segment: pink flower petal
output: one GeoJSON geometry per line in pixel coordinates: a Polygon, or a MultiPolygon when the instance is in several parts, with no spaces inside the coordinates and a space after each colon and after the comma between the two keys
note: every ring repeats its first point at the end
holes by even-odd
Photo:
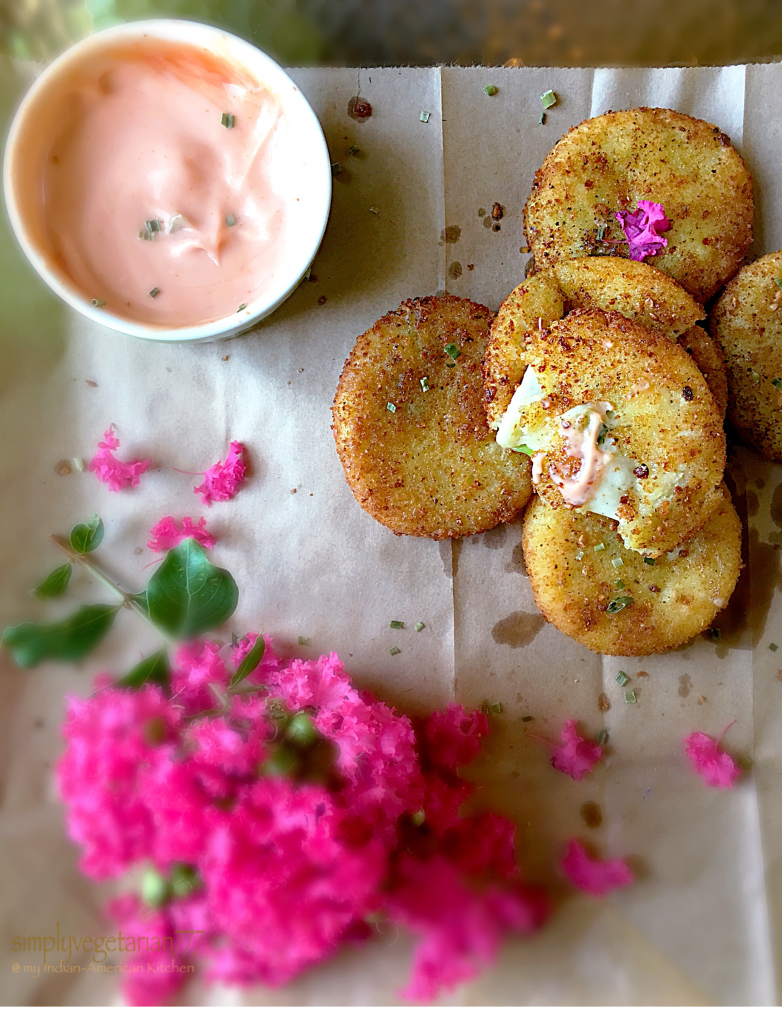
{"type": "Polygon", "coordinates": [[[112,453],[119,448],[120,443],[114,434],[113,429],[109,428],[104,435],[104,441],[98,443],[98,452],[90,462],[88,467],[90,471],[95,473],[99,480],[108,484],[110,490],[115,492],[127,487],[136,487],[139,482],[140,475],[148,469],[151,463],[151,459],[131,462],[122,462],[112,453]]]}
{"type": "Polygon", "coordinates": [[[194,493],[200,494],[202,503],[209,506],[214,502],[227,501],[235,495],[246,472],[246,464],[244,460],[244,446],[236,441],[231,441],[229,448],[229,453],[224,462],[218,461],[205,472],[205,478],[202,484],[194,488],[194,493]]]}
{"type": "Polygon", "coordinates": [[[175,519],[171,516],[165,516],[150,531],[151,536],[147,546],[155,551],[167,551],[175,547],[183,540],[187,538],[193,538],[204,548],[213,548],[215,544],[215,538],[206,528],[206,521],[203,516],[195,524],[190,516],[183,516],[181,526],[177,526],[175,519]]]}
{"type": "Polygon", "coordinates": [[[430,717],[426,726],[426,738],[429,755],[435,763],[453,769],[466,764],[478,754],[482,740],[488,733],[489,729],[487,716],[478,710],[468,711],[460,705],[452,703],[443,711],[436,711],[430,717]]]}
{"type": "Polygon", "coordinates": [[[703,776],[707,785],[720,788],[732,788],[736,779],[741,775],[741,771],[730,755],[719,749],[719,740],[716,740],[701,732],[694,732],[685,738],[685,752],[690,759],[696,771],[703,776]]]}
{"type": "Polygon", "coordinates": [[[647,256],[657,255],[662,248],[668,246],[668,241],[660,236],[657,232],[670,230],[671,225],[665,214],[662,204],[642,200],[637,203],[636,212],[619,211],[615,215],[623,230],[629,245],[629,255],[632,260],[641,261],[647,256]]]}
{"type": "Polygon", "coordinates": [[[576,781],[580,781],[585,774],[592,771],[595,763],[601,759],[603,751],[600,744],[582,738],[578,735],[575,720],[567,720],[561,734],[564,746],[560,747],[554,746],[554,752],[551,762],[554,768],[569,775],[576,781]]]}
{"type": "Polygon", "coordinates": [[[594,896],[601,897],[613,889],[629,885],[634,881],[632,873],[626,863],[619,859],[600,861],[591,857],[579,840],[572,839],[568,842],[566,854],[562,861],[563,870],[571,882],[578,888],[594,896]]]}

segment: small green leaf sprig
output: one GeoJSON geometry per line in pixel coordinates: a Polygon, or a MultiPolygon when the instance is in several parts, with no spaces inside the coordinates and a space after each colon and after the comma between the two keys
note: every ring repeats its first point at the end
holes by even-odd
{"type": "MultiPolygon", "coordinates": [[[[74,526],[67,541],[54,535],[49,539],[68,559],[51,573],[32,591],[40,600],[52,600],[67,592],[74,565],[86,571],[114,595],[118,603],[84,605],[66,618],[50,623],[25,622],[5,629],[0,640],[0,646],[8,648],[19,667],[31,668],[45,660],[76,662],[91,654],[106,636],[120,610],[129,609],[145,620],[165,642],[163,649],[146,658],[117,682],[118,686],[137,690],[147,682],[166,684],[171,679],[167,648],[177,641],[187,640],[221,626],[234,612],[238,602],[238,588],[230,572],[210,563],[203,548],[192,538],[186,539],[168,553],[150,578],[144,591],[135,594],[126,592],[88,558],[102,543],[105,531],[102,519],[95,514],[89,521],[74,526]]],[[[235,686],[255,669],[263,656],[263,642],[261,636],[239,665],[232,682],[235,686]]]]}

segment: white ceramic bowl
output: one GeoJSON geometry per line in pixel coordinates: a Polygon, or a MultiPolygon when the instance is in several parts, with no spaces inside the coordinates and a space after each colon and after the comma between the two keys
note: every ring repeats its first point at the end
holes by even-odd
{"type": "Polygon", "coordinates": [[[17,111],[9,133],[3,171],[4,192],[12,227],[27,257],[44,280],[65,301],[82,314],[107,327],[146,340],[162,342],[195,342],[229,338],[241,333],[274,311],[295,289],[308,270],[323,238],[330,210],[332,179],[329,155],[322,129],[315,115],[295,83],[275,61],[248,42],[216,28],[198,23],[176,20],[148,20],[109,28],[85,39],[62,54],[36,80],[17,111]],[[65,272],[54,263],[41,238],[30,223],[31,217],[15,184],[29,180],[31,152],[44,141],[36,137],[36,109],[56,92],[65,72],[72,72],[84,58],[91,58],[117,45],[144,38],[185,43],[206,49],[242,67],[279,96],[286,117],[305,154],[308,205],[303,231],[299,231],[294,258],[273,289],[251,302],[243,310],[212,321],[188,327],[171,328],[119,318],[101,307],[94,307],[65,272]]]}

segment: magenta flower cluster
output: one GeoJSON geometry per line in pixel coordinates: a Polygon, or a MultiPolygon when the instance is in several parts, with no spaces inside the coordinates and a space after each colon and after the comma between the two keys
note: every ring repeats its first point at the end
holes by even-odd
{"type": "MultiPolygon", "coordinates": [[[[335,653],[312,661],[278,659],[268,638],[260,665],[232,689],[230,675],[257,638],[252,634],[230,647],[200,640],[178,650],[169,692],[149,683],[136,692],[105,685],[86,699],[70,697],[64,730],[67,748],[57,770],[70,836],[82,849],[81,869],[94,880],[113,879],[141,866],[157,882],[156,899],[128,894],[113,902],[108,910],[125,935],[145,937],[122,947],[140,962],[194,963],[196,972],[227,983],[281,985],[335,952],[344,942],[366,939],[381,919],[405,926],[419,939],[407,997],[426,1002],[490,964],[507,932],[532,932],[548,917],[545,895],[522,883],[515,860],[513,823],[492,813],[461,817],[471,787],[456,771],[476,756],[489,725],[484,714],[454,706],[431,715],[416,734],[410,720],[365,692],[357,692],[335,653]],[[197,953],[173,937],[199,933],[197,953]]],[[[148,970],[126,976],[125,994],[130,1003],[151,1005],[168,1001],[187,974],[148,970]]]]}

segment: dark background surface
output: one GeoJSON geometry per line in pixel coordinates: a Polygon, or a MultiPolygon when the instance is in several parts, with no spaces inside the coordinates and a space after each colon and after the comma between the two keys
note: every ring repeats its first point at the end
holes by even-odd
{"type": "Polygon", "coordinates": [[[0,47],[8,55],[45,60],[88,32],[125,20],[158,16],[185,17],[217,24],[250,39],[285,64],[382,65],[421,65],[445,63],[502,65],[509,62],[530,66],[642,66],[722,64],[773,60],[782,54],[782,0],[553,0],[329,0],[0,0],[0,47]]]}

